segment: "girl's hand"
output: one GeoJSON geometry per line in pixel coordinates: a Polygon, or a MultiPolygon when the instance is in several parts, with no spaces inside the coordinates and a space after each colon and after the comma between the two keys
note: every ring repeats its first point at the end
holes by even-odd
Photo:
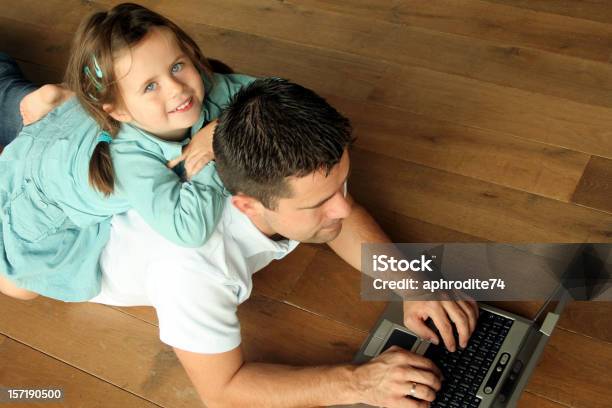
{"type": "Polygon", "coordinates": [[[214,120],[207,125],[195,134],[189,144],[183,147],[183,151],[180,156],[168,162],[167,165],[171,169],[184,160],[184,163],[186,178],[189,180],[203,168],[207,164],[214,159],[214,155],[212,147],[213,134],[217,124],[217,120],[214,120]]]}
{"type": "Polygon", "coordinates": [[[74,93],[61,85],[47,84],[25,96],[20,103],[20,111],[23,121],[24,126],[29,125],[39,120],[55,108],[74,95],[74,93]]]}

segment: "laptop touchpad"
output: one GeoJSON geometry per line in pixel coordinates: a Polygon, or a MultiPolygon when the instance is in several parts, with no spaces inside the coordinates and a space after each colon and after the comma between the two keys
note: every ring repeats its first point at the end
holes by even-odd
{"type": "Polygon", "coordinates": [[[381,353],[389,348],[394,345],[398,346],[406,350],[410,351],[417,340],[417,337],[400,330],[394,329],[381,351],[381,353]]]}

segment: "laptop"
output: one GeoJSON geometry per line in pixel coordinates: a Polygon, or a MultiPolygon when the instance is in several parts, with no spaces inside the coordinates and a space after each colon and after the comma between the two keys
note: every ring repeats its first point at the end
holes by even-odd
{"type": "MultiPolygon", "coordinates": [[[[402,302],[391,302],[381,316],[355,358],[355,363],[364,363],[394,345],[429,358],[441,369],[445,379],[435,401],[431,404],[431,408],[501,408],[517,406],[522,392],[538,362],[546,344],[570,296],[563,286],[559,285],[539,310],[533,321],[492,306],[479,303],[480,313],[477,326],[465,349],[451,353],[446,350],[443,344],[438,346],[420,338],[402,325],[403,319],[402,302]]],[[[369,407],[364,404],[357,404],[350,407],[369,407]]]]}

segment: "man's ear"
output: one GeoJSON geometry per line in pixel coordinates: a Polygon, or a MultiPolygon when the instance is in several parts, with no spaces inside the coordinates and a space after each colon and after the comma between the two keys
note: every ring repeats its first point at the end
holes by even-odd
{"type": "Polygon", "coordinates": [[[264,207],[261,202],[253,197],[246,195],[242,193],[238,193],[233,195],[231,199],[234,206],[240,211],[246,215],[250,217],[255,217],[261,214],[264,207]]]}
{"type": "Polygon", "coordinates": [[[131,122],[133,118],[127,109],[121,108],[112,104],[103,104],[102,107],[105,112],[114,119],[120,122],[124,123],[131,122]]]}

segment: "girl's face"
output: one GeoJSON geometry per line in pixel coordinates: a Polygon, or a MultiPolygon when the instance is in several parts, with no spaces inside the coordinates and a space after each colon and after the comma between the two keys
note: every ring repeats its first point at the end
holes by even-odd
{"type": "Polygon", "coordinates": [[[186,132],[199,118],[204,97],[204,85],[199,72],[188,57],[181,49],[173,32],[165,27],[154,27],[137,45],[121,52],[115,60],[114,68],[122,101],[113,105],[108,104],[103,107],[112,117],[121,122],[130,123],[163,139],[170,140],[179,140],[185,137],[186,132]]]}

